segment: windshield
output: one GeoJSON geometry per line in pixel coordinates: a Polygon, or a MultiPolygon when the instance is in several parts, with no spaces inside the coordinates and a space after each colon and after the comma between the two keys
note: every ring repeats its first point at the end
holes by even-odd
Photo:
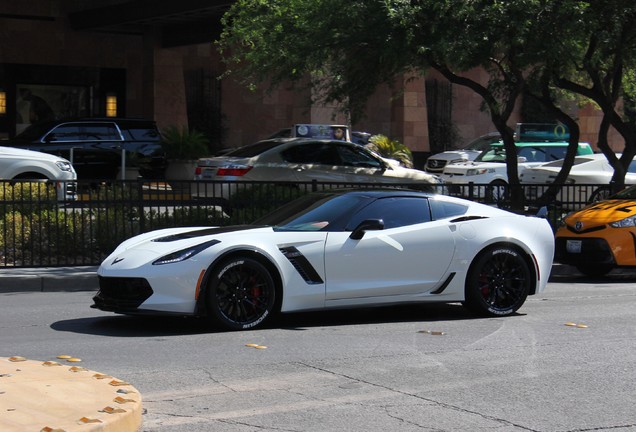
{"type": "Polygon", "coordinates": [[[289,203],[274,212],[255,221],[252,225],[262,225],[273,226],[276,231],[341,231],[345,220],[355,211],[370,199],[360,195],[345,195],[323,194],[318,193],[307,195],[289,203]]]}
{"type": "Polygon", "coordinates": [[[610,198],[615,199],[621,199],[632,200],[636,199],[636,186],[632,186],[620,192],[619,192],[612,197],[610,198]]]}
{"type": "Polygon", "coordinates": [[[505,163],[506,159],[506,155],[505,150],[502,146],[495,146],[491,148],[480,153],[475,160],[475,162],[492,162],[505,163]]]}

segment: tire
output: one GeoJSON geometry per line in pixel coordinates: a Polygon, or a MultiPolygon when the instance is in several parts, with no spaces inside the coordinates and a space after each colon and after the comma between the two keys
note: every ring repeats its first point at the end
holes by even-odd
{"type": "Polygon", "coordinates": [[[579,272],[589,277],[600,277],[604,276],[614,268],[611,264],[587,264],[585,265],[577,265],[575,266],[579,272]]]}
{"type": "Polygon", "coordinates": [[[589,199],[588,201],[589,203],[593,203],[601,201],[608,199],[611,194],[611,189],[608,187],[599,187],[591,194],[589,199]]]}
{"type": "Polygon", "coordinates": [[[258,261],[251,258],[238,256],[224,261],[217,267],[208,286],[207,296],[208,310],[211,317],[216,323],[228,330],[240,330],[249,329],[259,326],[272,314],[276,301],[276,285],[268,269],[258,261]]]}
{"type": "Polygon", "coordinates": [[[513,314],[522,306],[526,299],[534,282],[533,273],[520,251],[509,246],[502,245],[491,248],[479,254],[473,262],[470,269],[466,283],[464,305],[479,315],[496,316],[504,316],[513,314]]]}

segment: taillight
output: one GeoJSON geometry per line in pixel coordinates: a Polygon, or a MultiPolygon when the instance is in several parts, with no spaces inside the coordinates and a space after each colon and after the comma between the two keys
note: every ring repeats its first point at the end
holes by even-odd
{"type": "Polygon", "coordinates": [[[197,166],[195,169],[195,175],[197,176],[201,175],[202,171],[201,167],[197,166]]]}
{"type": "Polygon", "coordinates": [[[242,166],[240,167],[224,167],[218,168],[216,175],[219,176],[232,176],[236,177],[243,176],[253,168],[250,166],[242,166]]]}

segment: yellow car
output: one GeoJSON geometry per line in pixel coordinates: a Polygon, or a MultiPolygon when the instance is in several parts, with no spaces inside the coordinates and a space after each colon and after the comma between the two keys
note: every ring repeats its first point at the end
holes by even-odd
{"type": "Polygon", "coordinates": [[[608,200],[601,201],[570,214],[563,220],[563,224],[556,232],[555,262],[572,265],[585,275],[592,276],[603,276],[616,267],[636,267],[636,186],[632,186],[612,196],[608,200]]]}

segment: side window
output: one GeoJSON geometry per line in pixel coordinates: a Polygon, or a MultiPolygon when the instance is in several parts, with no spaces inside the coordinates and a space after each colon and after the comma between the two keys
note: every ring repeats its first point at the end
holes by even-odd
{"type": "Polygon", "coordinates": [[[549,148],[549,160],[547,157],[546,161],[549,161],[561,159],[565,158],[566,152],[567,152],[567,148],[568,147],[565,146],[561,147],[553,147],[549,148]]]}
{"type": "Polygon", "coordinates": [[[629,165],[627,171],[628,172],[632,173],[636,173],[636,159],[634,159],[629,165]]]}
{"type": "Polygon", "coordinates": [[[45,142],[58,142],[79,141],[82,139],[82,135],[79,124],[67,123],[68,124],[63,124],[56,127],[47,134],[43,138],[45,142]]]}
{"type": "Polygon", "coordinates": [[[386,198],[378,199],[362,209],[351,218],[345,229],[347,231],[351,231],[363,221],[370,219],[383,219],[386,229],[406,226],[431,221],[431,216],[428,199],[415,197],[392,197],[386,198]]]}
{"type": "Polygon", "coordinates": [[[339,160],[338,155],[334,146],[321,143],[310,143],[312,144],[296,145],[285,150],[280,154],[284,160],[291,163],[316,164],[336,165],[339,164],[339,160]]]}
{"type": "Polygon", "coordinates": [[[465,205],[457,203],[448,202],[441,200],[430,200],[429,203],[430,203],[433,220],[437,220],[460,216],[466,213],[468,207],[465,205]]]}
{"type": "Polygon", "coordinates": [[[361,149],[343,145],[338,145],[338,154],[339,154],[343,164],[347,166],[365,167],[378,168],[382,168],[381,162],[368,153],[361,149]]]}
{"type": "Polygon", "coordinates": [[[86,123],[82,129],[84,136],[85,140],[113,141],[119,141],[122,139],[120,135],[116,126],[112,123],[86,123]]]}

